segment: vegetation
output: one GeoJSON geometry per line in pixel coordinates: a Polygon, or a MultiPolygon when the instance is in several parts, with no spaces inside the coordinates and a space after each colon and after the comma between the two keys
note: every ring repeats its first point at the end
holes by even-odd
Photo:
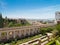
{"type": "Polygon", "coordinates": [[[13,22],[10,22],[8,26],[9,27],[13,27],[13,22]]]}
{"type": "Polygon", "coordinates": [[[46,28],[40,28],[40,31],[42,35],[44,35],[48,32],[52,32],[50,31],[54,30],[53,27],[50,27],[46,28]]]}
{"type": "Polygon", "coordinates": [[[54,41],[55,40],[52,41],[45,45],[53,45],[54,41]]]}
{"type": "Polygon", "coordinates": [[[39,44],[35,44],[33,45],[37,45],[39,44]]]}
{"type": "Polygon", "coordinates": [[[57,39],[56,41],[56,45],[60,45],[60,43],[57,39]]]}
{"type": "Polygon", "coordinates": [[[8,25],[8,27],[15,27],[24,26],[28,25],[29,26],[31,24],[27,23],[23,24],[19,23],[15,24],[12,22],[11,21],[8,25]]]}
{"type": "Polygon", "coordinates": [[[60,37],[56,39],[59,40],[60,43],[60,37]]]}
{"type": "Polygon", "coordinates": [[[5,43],[7,44],[1,43],[0,45],[4,44],[4,45],[8,44],[9,45],[17,45],[28,41],[38,38],[40,38],[40,34],[37,35],[26,38],[18,40],[16,39],[10,42],[11,43],[5,43]]]}
{"type": "Polygon", "coordinates": [[[0,28],[7,27],[16,27],[29,25],[31,24],[27,23],[29,22],[24,19],[10,19],[6,17],[4,18],[3,19],[2,14],[0,14],[0,28]]]}
{"type": "Polygon", "coordinates": [[[55,39],[56,40],[53,40],[46,44],[47,45],[60,45],[60,44],[59,40],[55,39]]]}
{"type": "Polygon", "coordinates": [[[4,27],[3,26],[3,21],[2,14],[0,14],[0,28],[4,27]]]}
{"type": "Polygon", "coordinates": [[[54,40],[48,43],[47,45],[60,45],[60,24],[58,24],[55,26],[55,30],[52,31],[57,35],[55,36],[59,35],[57,36],[59,37],[54,40]],[[56,34],[56,32],[57,32],[57,33],[56,34]]]}
{"type": "Polygon", "coordinates": [[[40,34],[35,36],[34,36],[23,39],[22,40],[18,40],[16,44],[14,45],[17,45],[28,41],[38,38],[40,38],[40,34]]]}
{"type": "Polygon", "coordinates": [[[4,25],[3,23],[4,27],[6,27],[8,26],[8,18],[6,16],[4,20],[3,18],[4,25]]]}
{"type": "Polygon", "coordinates": [[[56,34],[60,36],[60,24],[57,24],[56,27],[57,32],[58,30],[58,34],[56,34]]]}

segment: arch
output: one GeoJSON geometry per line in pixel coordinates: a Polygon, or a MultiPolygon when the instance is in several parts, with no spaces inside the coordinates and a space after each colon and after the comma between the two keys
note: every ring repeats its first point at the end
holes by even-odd
{"type": "Polygon", "coordinates": [[[26,37],[30,36],[29,29],[26,29],[26,37]]]}
{"type": "Polygon", "coordinates": [[[15,31],[15,38],[17,38],[18,40],[19,36],[19,31],[15,31]]]}
{"type": "Polygon", "coordinates": [[[5,32],[1,32],[1,41],[6,42],[7,38],[7,33],[5,32]]]}
{"type": "Polygon", "coordinates": [[[21,38],[24,38],[24,30],[21,30],[21,38]]]}
{"type": "Polygon", "coordinates": [[[30,29],[30,36],[33,36],[33,29],[30,29]]]}
{"type": "Polygon", "coordinates": [[[14,38],[14,33],[15,32],[11,31],[8,33],[9,37],[10,40],[14,38]]]}

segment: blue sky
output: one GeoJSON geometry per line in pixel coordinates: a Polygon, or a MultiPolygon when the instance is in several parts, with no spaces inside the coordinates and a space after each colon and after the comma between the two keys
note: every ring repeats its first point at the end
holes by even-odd
{"type": "Polygon", "coordinates": [[[55,13],[56,11],[60,11],[60,0],[0,0],[0,12],[2,13],[3,17],[7,16],[9,18],[24,18],[28,19],[26,18],[31,19],[52,19],[50,18],[54,19],[55,17],[55,13]]]}

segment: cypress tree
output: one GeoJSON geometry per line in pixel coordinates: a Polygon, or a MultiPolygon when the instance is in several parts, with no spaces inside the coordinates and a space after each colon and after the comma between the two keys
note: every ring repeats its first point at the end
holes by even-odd
{"type": "Polygon", "coordinates": [[[0,28],[4,27],[3,26],[3,20],[1,12],[0,14],[0,28]]]}
{"type": "Polygon", "coordinates": [[[4,27],[8,27],[8,20],[7,15],[4,20],[4,27]]]}

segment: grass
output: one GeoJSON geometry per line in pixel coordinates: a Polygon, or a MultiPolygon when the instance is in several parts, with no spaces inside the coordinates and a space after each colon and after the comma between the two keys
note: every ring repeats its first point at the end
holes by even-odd
{"type": "Polygon", "coordinates": [[[35,44],[33,45],[37,45],[39,44],[35,44]]]}

